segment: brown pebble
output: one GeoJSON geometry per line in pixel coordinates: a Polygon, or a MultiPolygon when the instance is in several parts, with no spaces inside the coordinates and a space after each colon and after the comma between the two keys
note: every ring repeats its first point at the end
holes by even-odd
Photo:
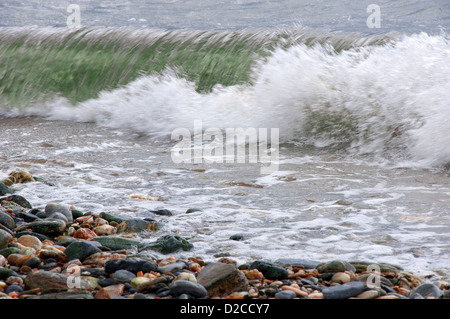
{"type": "Polygon", "coordinates": [[[231,264],[236,266],[237,264],[237,262],[236,261],[226,257],[223,257],[219,259],[218,262],[222,263],[231,264]]]}
{"type": "Polygon", "coordinates": [[[97,235],[95,232],[88,228],[80,228],[75,232],[73,236],[74,238],[88,240],[98,236],[97,235]]]}
{"type": "Polygon", "coordinates": [[[24,246],[34,248],[37,250],[41,249],[42,245],[41,241],[36,236],[28,235],[23,235],[18,239],[18,243],[19,243],[24,246]]]}
{"type": "Polygon", "coordinates": [[[197,263],[193,263],[189,265],[189,270],[196,273],[200,272],[202,269],[202,267],[197,263]]]}
{"type": "Polygon", "coordinates": [[[57,250],[52,250],[42,249],[39,253],[38,257],[42,259],[45,259],[52,258],[56,260],[64,263],[68,261],[68,257],[67,256],[64,252],[57,250]]]}
{"type": "Polygon", "coordinates": [[[32,258],[33,257],[35,256],[33,255],[26,255],[24,256],[23,256],[19,258],[15,261],[15,266],[20,267],[28,260],[32,258]]]}
{"type": "Polygon", "coordinates": [[[33,270],[32,269],[32,268],[26,265],[24,265],[20,267],[19,271],[23,274],[25,274],[33,270]]]}
{"type": "Polygon", "coordinates": [[[125,286],[124,284],[115,284],[117,285],[112,285],[105,287],[101,288],[95,295],[95,299],[111,299],[115,297],[121,296],[124,292],[125,286]]]}
{"type": "Polygon", "coordinates": [[[231,293],[228,297],[228,299],[246,299],[244,298],[248,297],[248,293],[246,292],[233,292],[235,293],[231,293]]]}
{"type": "Polygon", "coordinates": [[[286,285],[281,287],[282,290],[289,290],[294,292],[298,295],[300,295],[306,297],[308,296],[308,293],[304,291],[303,291],[298,288],[294,286],[286,286],[286,285]]]}
{"type": "Polygon", "coordinates": [[[199,265],[203,267],[204,265],[205,267],[205,263],[204,260],[200,257],[191,257],[189,258],[188,259],[188,260],[198,263],[199,265]]]}
{"type": "Polygon", "coordinates": [[[9,265],[16,266],[16,261],[20,258],[25,256],[25,255],[14,253],[12,254],[11,254],[7,257],[7,261],[9,265]]]}
{"type": "Polygon", "coordinates": [[[54,246],[55,244],[52,240],[46,239],[43,241],[42,242],[43,245],[47,245],[54,246]]]}
{"type": "Polygon", "coordinates": [[[309,298],[314,299],[324,299],[324,297],[322,293],[323,292],[320,292],[316,290],[317,291],[314,291],[310,294],[308,296],[309,298]]]}
{"type": "Polygon", "coordinates": [[[401,298],[395,295],[384,295],[386,296],[381,296],[374,299],[399,299],[401,298]]]}
{"type": "Polygon", "coordinates": [[[337,272],[339,273],[335,273],[332,278],[332,281],[339,281],[345,284],[351,281],[351,279],[350,275],[343,272],[337,272]]]}
{"type": "Polygon", "coordinates": [[[373,299],[379,296],[379,292],[375,290],[369,290],[365,291],[356,296],[356,299],[373,299]]]}

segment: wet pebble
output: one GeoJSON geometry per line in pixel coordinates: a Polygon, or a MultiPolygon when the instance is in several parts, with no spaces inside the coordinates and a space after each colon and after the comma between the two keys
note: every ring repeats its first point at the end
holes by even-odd
{"type": "Polygon", "coordinates": [[[125,283],[132,282],[130,281],[136,277],[136,275],[135,274],[125,269],[121,269],[115,272],[114,271],[113,278],[114,280],[119,283],[125,283]]]}
{"type": "Polygon", "coordinates": [[[179,272],[188,266],[183,262],[176,262],[178,263],[174,263],[159,267],[158,268],[158,272],[165,274],[170,273],[179,272]]]}
{"type": "MultiPolygon", "coordinates": [[[[106,213],[83,213],[63,204],[48,204],[43,212],[39,209],[24,208],[17,205],[29,206],[25,198],[8,196],[8,210],[3,206],[5,202],[0,202],[0,295],[9,298],[8,293],[15,298],[63,299],[120,299],[129,298],[140,299],[171,298],[185,299],[204,298],[227,298],[232,299],[265,298],[287,299],[298,298],[323,299],[381,299],[436,298],[449,297],[448,284],[436,281],[437,285],[416,276],[401,271],[400,267],[387,264],[377,264],[383,271],[374,277],[380,280],[381,288],[368,289],[367,283],[374,275],[367,272],[367,267],[375,264],[370,262],[351,262],[336,260],[321,263],[317,261],[298,258],[280,258],[275,261],[259,260],[240,265],[229,256],[220,259],[216,262],[204,262],[201,257],[177,258],[170,255],[160,259],[152,255],[151,249],[163,254],[193,250],[193,246],[188,240],[175,234],[161,236],[151,243],[144,242],[135,235],[144,230],[157,231],[158,221],[151,218],[140,218],[122,219],[106,213]],[[68,291],[68,283],[78,283],[77,291],[68,291]]],[[[231,235],[230,240],[245,240],[245,233],[231,235]]],[[[169,216],[169,211],[160,210],[154,214],[169,216]]]]}
{"type": "Polygon", "coordinates": [[[24,289],[20,286],[15,284],[11,284],[13,285],[10,285],[6,288],[5,293],[8,294],[12,292],[22,292],[23,290],[24,289]]]}
{"type": "Polygon", "coordinates": [[[288,278],[288,272],[286,269],[271,262],[265,261],[255,261],[250,264],[248,268],[249,270],[256,269],[261,272],[264,276],[265,278],[273,280],[281,279],[285,279],[288,278]]]}
{"type": "Polygon", "coordinates": [[[438,298],[444,293],[435,284],[431,283],[424,283],[419,286],[410,292],[410,298],[415,299],[422,299],[419,297],[426,298],[438,298]]]}
{"type": "Polygon", "coordinates": [[[41,259],[37,257],[33,257],[27,260],[23,263],[23,266],[27,266],[33,269],[34,268],[38,268],[41,264],[41,259]]]}
{"type": "Polygon", "coordinates": [[[0,229],[0,249],[3,248],[7,248],[9,242],[12,238],[11,234],[8,232],[4,230],[0,229]]]}
{"type": "Polygon", "coordinates": [[[24,246],[33,248],[36,250],[40,250],[42,247],[42,243],[40,239],[35,236],[29,235],[23,235],[18,239],[18,243],[19,243],[24,246]]]}
{"type": "Polygon", "coordinates": [[[158,215],[167,216],[173,216],[173,214],[170,210],[164,209],[160,209],[158,210],[151,210],[151,212],[158,215]]]}
{"type": "Polygon", "coordinates": [[[287,290],[283,290],[281,291],[280,291],[275,294],[275,298],[278,299],[292,299],[298,296],[297,295],[294,291],[287,290]]]}
{"type": "Polygon", "coordinates": [[[356,268],[348,262],[347,261],[339,260],[335,260],[328,262],[319,265],[315,268],[321,273],[335,273],[349,271],[355,272],[356,268]]]}
{"type": "Polygon", "coordinates": [[[0,182],[0,196],[4,196],[8,194],[12,194],[13,192],[14,191],[2,182],[0,182]]]}
{"type": "Polygon", "coordinates": [[[206,288],[209,296],[215,296],[225,294],[229,294],[236,291],[245,290],[248,285],[248,281],[244,274],[237,269],[234,265],[225,263],[210,263],[201,270],[197,277],[197,282],[206,288]]]}
{"type": "Polygon", "coordinates": [[[113,273],[118,270],[125,269],[135,274],[140,271],[142,271],[145,273],[158,270],[158,267],[156,263],[145,260],[139,258],[131,257],[129,258],[115,259],[107,261],[105,264],[105,271],[108,273],[113,273]]]}
{"type": "Polygon", "coordinates": [[[15,228],[15,222],[13,218],[7,213],[0,211],[0,224],[4,225],[6,227],[11,230],[15,228]]]}
{"type": "Polygon", "coordinates": [[[231,235],[229,239],[237,241],[244,240],[245,236],[245,234],[241,233],[237,233],[239,234],[235,234],[231,235]]]}
{"type": "Polygon", "coordinates": [[[365,288],[366,286],[361,282],[353,281],[355,282],[350,282],[345,284],[329,287],[322,289],[322,292],[325,299],[346,299],[352,297],[354,297],[361,293],[365,288]]]}
{"type": "Polygon", "coordinates": [[[45,206],[44,212],[47,219],[48,218],[53,218],[62,220],[66,222],[67,223],[71,223],[73,220],[73,216],[69,206],[64,204],[50,203],[45,206]]]}
{"type": "Polygon", "coordinates": [[[198,283],[194,283],[190,281],[184,280],[179,280],[172,283],[169,288],[170,289],[170,293],[174,295],[174,296],[178,296],[182,294],[186,294],[191,296],[195,298],[201,298],[206,296],[207,295],[207,291],[205,287],[198,283]]]}
{"type": "Polygon", "coordinates": [[[177,235],[170,234],[166,235],[160,237],[153,243],[146,246],[147,248],[159,251],[165,254],[176,252],[181,250],[188,251],[192,249],[193,245],[187,240],[177,235]]]}
{"type": "Polygon", "coordinates": [[[64,252],[70,262],[70,260],[78,259],[82,261],[83,261],[88,257],[96,253],[101,252],[99,248],[92,244],[86,241],[77,241],[68,245],[64,252]]]}

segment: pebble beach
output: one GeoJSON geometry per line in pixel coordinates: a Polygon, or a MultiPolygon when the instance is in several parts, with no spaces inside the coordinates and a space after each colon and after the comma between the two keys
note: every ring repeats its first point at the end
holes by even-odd
{"type": "MultiPolygon", "coordinates": [[[[13,171],[0,184],[0,299],[228,299],[243,300],[268,299],[450,299],[450,282],[447,278],[436,275],[421,276],[407,271],[402,266],[371,261],[328,260],[320,261],[304,259],[299,256],[288,256],[274,260],[256,260],[242,264],[226,256],[211,261],[196,254],[195,246],[186,239],[176,234],[163,233],[163,227],[156,218],[120,218],[112,212],[83,212],[72,206],[56,203],[49,203],[43,207],[35,207],[25,198],[14,193],[14,183],[46,182],[25,171],[13,171]],[[148,231],[156,239],[150,243],[139,242],[137,235],[148,231]],[[179,258],[171,255],[179,250],[190,254],[190,258],[179,258]]],[[[157,215],[170,215],[170,211],[163,209],[153,213],[157,215]]]]}

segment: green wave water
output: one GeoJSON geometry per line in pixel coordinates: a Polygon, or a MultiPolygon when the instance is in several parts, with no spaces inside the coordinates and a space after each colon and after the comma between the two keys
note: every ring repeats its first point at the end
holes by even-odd
{"type": "Polygon", "coordinates": [[[155,75],[171,69],[176,75],[195,83],[197,92],[210,92],[215,85],[230,86],[252,82],[252,69],[258,61],[270,55],[275,47],[286,47],[300,43],[309,45],[329,43],[338,51],[362,45],[381,45],[391,40],[389,36],[364,38],[347,35],[329,35],[299,28],[278,30],[206,31],[180,30],[171,31],[155,30],[135,30],[128,28],[86,28],[76,29],[54,28],[1,28],[0,33],[0,104],[3,108],[22,107],[61,95],[73,104],[97,97],[100,91],[111,90],[127,84],[143,75],[155,75]]]}

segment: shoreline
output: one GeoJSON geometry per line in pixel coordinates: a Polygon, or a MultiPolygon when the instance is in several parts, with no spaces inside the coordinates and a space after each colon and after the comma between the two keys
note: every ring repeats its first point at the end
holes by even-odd
{"type": "MultiPolygon", "coordinates": [[[[149,218],[131,218],[125,219],[103,212],[83,212],[67,205],[48,203],[43,210],[34,208],[24,197],[14,194],[9,185],[40,180],[25,172],[12,172],[0,185],[0,298],[5,299],[222,299],[246,300],[267,299],[427,299],[450,298],[450,282],[434,275],[419,276],[406,272],[399,266],[383,263],[360,262],[343,260],[315,261],[296,258],[284,258],[274,261],[256,260],[241,265],[231,258],[224,257],[215,262],[209,262],[196,255],[194,246],[187,240],[175,234],[159,235],[160,225],[157,220],[149,218]],[[152,232],[158,238],[153,242],[144,244],[135,238],[139,232],[152,232]],[[180,250],[192,255],[188,258],[177,258],[171,255],[180,250]],[[152,257],[152,252],[162,254],[164,258],[152,257]]],[[[167,214],[166,210],[160,210],[157,215],[167,214]]]]}

